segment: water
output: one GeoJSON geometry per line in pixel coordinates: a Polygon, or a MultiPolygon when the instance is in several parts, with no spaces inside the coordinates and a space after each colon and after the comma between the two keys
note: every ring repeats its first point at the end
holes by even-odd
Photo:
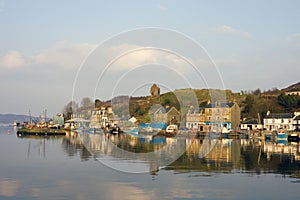
{"type": "Polygon", "coordinates": [[[284,145],[273,142],[267,142],[248,140],[218,140],[211,151],[204,158],[198,157],[203,141],[196,139],[191,143],[189,139],[157,139],[151,142],[146,138],[137,141],[132,139],[115,137],[107,138],[100,136],[65,137],[45,138],[34,137],[30,138],[18,138],[12,127],[0,127],[0,199],[112,199],[204,199],[299,199],[300,195],[300,148],[298,143],[284,145]],[[112,141],[119,146],[131,152],[144,152],[151,151],[155,148],[162,148],[171,141],[174,146],[192,144],[187,152],[169,165],[154,172],[150,172],[158,167],[151,163],[147,162],[143,153],[132,163],[133,157],[121,156],[104,145],[108,141],[112,141]],[[135,174],[117,171],[106,166],[107,163],[114,163],[117,168],[122,165],[129,166],[131,170],[138,170],[142,169],[148,172],[135,174]],[[106,159],[104,165],[102,159],[106,159]],[[106,156],[102,156],[104,151],[106,156]]]}

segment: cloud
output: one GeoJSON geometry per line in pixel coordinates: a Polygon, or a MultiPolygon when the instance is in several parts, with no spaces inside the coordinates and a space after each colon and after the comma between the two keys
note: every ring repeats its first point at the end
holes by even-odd
{"type": "Polygon", "coordinates": [[[157,8],[162,11],[166,11],[168,9],[166,7],[160,4],[157,4],[157,8]]]}
{"type": "MultiPolygon", "coordinates": [[[[182,58],[176,55],[176,52],[172,53],[173,52],[167,52],[161,49],[150,48],[129,44],[121,44],[119,45],[115,45],[110,47],[105,51],[107,55],[104,57],[109,57],[108,61],[109,60],[116,58],[121,55],[124,56],[119,57],[116,61],[110,68],[114,72],[118,71],[122,71],[129,70],[142,65],[154,64],[158,64],[165,65],[174,70],[181,73],[185,74],[189,72],[192,67],[182,58]]],[[[196,65],[199,65],[199,60],[188,58],[188,60],[196,65]]]]}
{"type": "Polygon", "coordinates": [[[287,40],[290,41],[296,40],[300,39],[300,33],[295,33],[287,37],[287,40]]]}
{"type": "Polygon", "coordinates": [[[63,42],[58,42],[51,47],[39,51],[33,55],[26,55],[18,51],[11,51],[6,54],[0,58],[0,69],[19,69],[24,67],[43,66],[59,67],[65,69],[71,69],[78,68],[81,63],[96,46],[96,45],[92,44],[82,43],[74,43],[66,41],[61,41],[63,42]]]}
{"type": "Polygon", "coordinates": [[[15,51],[10,51],[5,55],[1,57],[0,58],[0,68],[9,69],[18,69],[25,66],[27,62],[25,57],[21,52],[15,51]]]}
{"type": "Polygon", "coordinates": [[[243,31],[238,30],[230,26],[226,25],[222,25],[218,27],[214,30],[217,32],[226,34],[230,34],[246,38],[251,38],[253,37],[251,33],[243,31]]]}
{"type": "Polygon", "coordinates": [[[51,65],[58,66],[69,69],[76,68],[78,68],[85,57],[87,57],[90,52],[96,47],[96,45],[84,43],[72,43],[67,41],[63,41],[55,44],[53,47],[39,51],[34,57],[33,55],[33,63],[31,64],[40,65],[51,65]]]}

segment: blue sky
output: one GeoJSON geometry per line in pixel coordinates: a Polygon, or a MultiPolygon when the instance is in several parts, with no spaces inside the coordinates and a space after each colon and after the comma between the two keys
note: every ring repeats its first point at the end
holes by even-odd
{"type": "MultiPolygon", "coordinates": [[[[144,27],[158,27],[176,30],[189,36],[205,47],[219,68],[225,87],[235,91],[246,90],[252,90],[257,88],[268,89],[275,87],[282,88],[299,81],[300,47],[300,1],[292,1],[197,1],[74,1],[15,1],[0,0],[0,23],[1,27],[0,42],[0,67],[1,97],[0,113],[27,113],[29,108],[37,116],[46,107],[51,115],[61,111],[62,107],[71,99],[74,78],[81,63],[98,44],[110,37],[123,31],[144,27]]],[[[109,95],[100,96],[101,99],[109,99],[109,95]]]]}

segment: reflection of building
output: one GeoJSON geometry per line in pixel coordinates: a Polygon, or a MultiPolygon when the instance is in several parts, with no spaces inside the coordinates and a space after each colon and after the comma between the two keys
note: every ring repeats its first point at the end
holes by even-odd
{"type": "Polygon", "coordinates": [[[293,121],[293,124],[295,131],[300,131],[300,115],[299,115],[295,117],[293,121]]]}
{"type": "Polygon", "coordinates": [[[177,124],[179,123],[181,119],[180,118],[180,112],[174,107],[172,107],[166,110],[164,107],[160,107],[154,112],[153,117],[154,122],[166,122],[168,124],[177,124]]]}
{"type": "Polygon", "coordinates": [[[211,103],[207,105],[204,109],[204,111],[202,110],[198,112],[189,112],[186,116],[186,124],[188,128],[192,128],[195,126],[197,127],[199,131],[203,132],[216,131],[221,130],[223,126],[227,126],[228,129],[236,129],[239,127],[240,121],[240,109],[237,103],[235,102],[225,103],[219,102],[215,102],[217,103],[211,103]]]}

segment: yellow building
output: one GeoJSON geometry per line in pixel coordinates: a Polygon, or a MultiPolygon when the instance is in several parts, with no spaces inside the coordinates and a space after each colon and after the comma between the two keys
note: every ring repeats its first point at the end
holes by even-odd
{"type": "Polygon", "coordinates": [[[202,132],[217,131],[221,131],[221,130],[224,126],[228,129],[235,129],[239,128],[240,122],[240,109],[239,105],[235,102],[231,102],[227,103],[215,102],[217,103],[210,103],[203,109],[198,113],[192,112],[194,113],[188,113],[186,117],[186,126],[191,129],[191,124],[193,124],[193,127],[197,127],[198,131],[202,132]]]}

